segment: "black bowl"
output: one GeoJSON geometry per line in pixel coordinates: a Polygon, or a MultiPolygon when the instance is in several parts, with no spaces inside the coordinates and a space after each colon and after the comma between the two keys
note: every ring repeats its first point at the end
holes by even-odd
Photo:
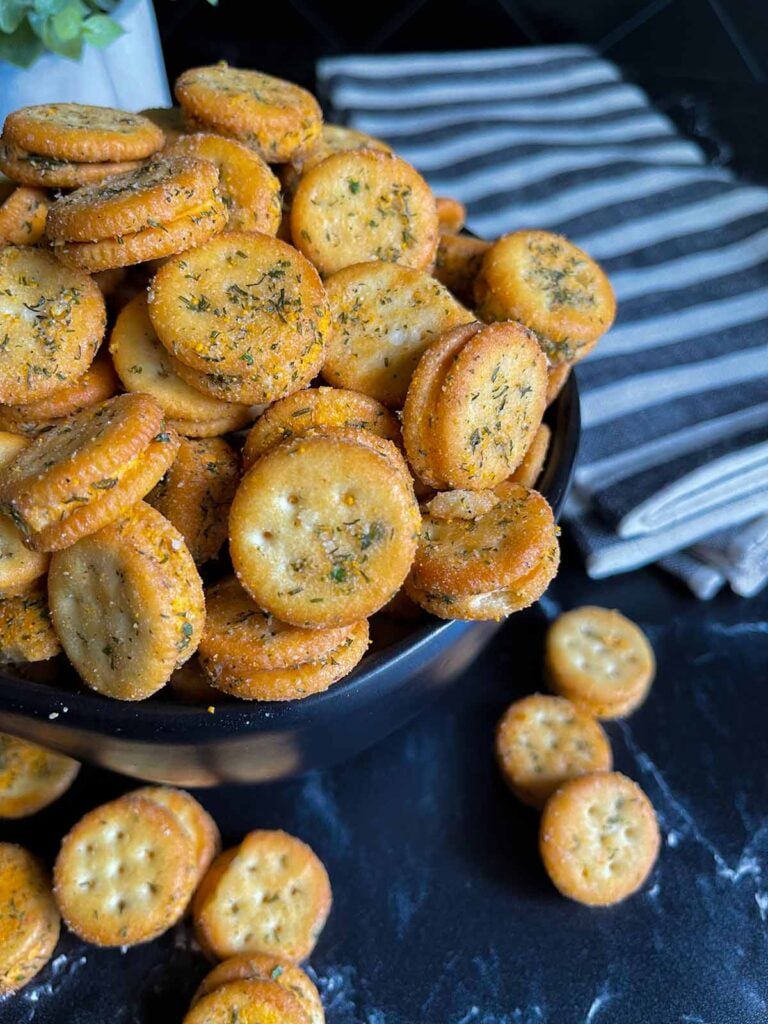
{"type": "MultiPolygon", "coordinates": [[[[349,758],[395,730],[420,711],[464,671],[501,623],[445,621],[427,617],[398,638],[385,640],[349,676],[322,693],[292,702],[222,702],[211,714],[203,707],[186,705],[159,696],[140,703],[120,702],[83,689],[69,690],[0,673],[0,729],[138,779],[195,787],[230,782],[256,782],[280,779],[349,758]]],[[[561,511],[571,483],[580,437],[580,412],[577,382],[573,374],[547,415],[553,438],[539,486],[557,514],[561,511]]]]}

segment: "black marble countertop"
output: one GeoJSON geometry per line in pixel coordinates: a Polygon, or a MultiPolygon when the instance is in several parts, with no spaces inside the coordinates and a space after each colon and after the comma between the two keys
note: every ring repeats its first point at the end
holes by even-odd
{"type": "MultiPolygon", "coordinates": [[[[282,827],[306,839],[326,862],[334,887],[334,909],[311,962],[332,1024],[757,1024],[768,1019],[768,736],[764,721],[768,678],[768,594],[747,602],[728,594],[703,605],[653,569],[601,583],[587,581],[572,551],[542,606],[513,618],[443,701],[373,749],[332,770],[284,784],[202,791],[199,796],[220,823],[227,845],[253,827],[282,827]],[[652,798],[662,825],[663,843],[658,865],[641,893],[611,909],[587,909],[559,897],[544,875],[537,853],[537,817],[517,803],[498,778],[492,754],[494,725],[509,701],[540,687],[542,642],[547,617],[584,602],[619,607],[649,632],[660,666],[649,700],[629,721],[608,725],[618,769],[635,778],[652,798]]],[[[48,1024],[169,1024],[180,1021],[189,996],[206,968],[185,925],[153,943],[123,952],[88,948],[67,935],[39,981],[0,1005],[0,1022],[48,1024]]],[[[22,842],[52,859],[58,839],[85,809],[131,786],[127,780],[86,769],[66,798],[31,820],[0,825],[0,838],[22,842]]]]}

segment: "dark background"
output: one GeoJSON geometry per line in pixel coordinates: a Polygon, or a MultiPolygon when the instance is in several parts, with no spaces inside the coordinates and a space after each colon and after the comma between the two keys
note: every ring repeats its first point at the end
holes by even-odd
{"type": "Polygon", "coordinates": [[[285,77],[312,88],[316,58],[335,54],[471,49],[580,42],[590,44],[622,67],[628,77],[642,85],[687,134],[703,144],[713,162],[729,164],[748,177],[765,179],[766,107],[768,100],[768,1],[764,0],[558,0],[413,0],[386,3],[303,0],[280,0],[272,4],[221,0],[215,9],[204,0],[154,0],[171,82],[185,68],[222,59],[285,77]]]}

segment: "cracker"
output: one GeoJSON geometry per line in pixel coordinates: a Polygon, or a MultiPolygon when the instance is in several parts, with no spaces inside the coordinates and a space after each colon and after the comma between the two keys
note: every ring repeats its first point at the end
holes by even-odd
{"type": "Polygon", "coordinates": [[[237,847],[226,851],[216,859],[195,895],[193,903],[193,918],[198,941],[208,954],[219,959],[241,953],[260,952],[298,962],[310,956],[331,909],[332,895],[327,873],[322,863],[310,847],[297,838],[282,831],[259,830],[249,833],[237,847]]]}
{"type": "Polygon", "coordinates": [[[291,962],[272,955],[256,953],[235,955],[219,964],[206,975],[196,991],[192,1001],[192,1007],[203,997],[232,981],[245,980],[273,981],[293,994],[299,1002],[307,1017],[310,1024],[325,1024],[325,1017],[322,1003],[318,990],[305,971],[291,962]]]}
{"type": "Polygon", "coordinates": [[[551,405],[559,395],[564,387],[571,373],[571,366],[565,362],[558,365],[548,367],[548,374],[547,393],[546,398],[547,402],[547,406],[551,405]]]}
{"type": "Polygon", "coordinates": [[[447,234],[456,235],[464,228],[466,217],[466,206],[455,198],[437,196],[435,200],[440,234],[447,234]]]}
{"type": "Polygon", "coordinates": [[[585,711],[564,698],[534,694],[511,704],[498,724],[496,735],[496,757],[503,777],[517,797],[524,803],[540,810],[554,791],[567,780],[592,772],[610,771],[612,767],[612,750],[607,736],[597,721],[585,711]]]}
{"type": "Polygon", "coordinates": [[[161,148],[164,142],[163,134],[153,123],[143,116],[107,107],[70,103],[51,103],[24,107],[10,113],[6,118],[3,130],[3,139],[34,153],[70,161],[87,162],[135,160],[146,158],[161,148]]]}
{"type": "Polygon", "coordinates": [[[0,996],[16,992],[31,980],[49,961],[59,937],[60,919],[51,891],[49,878],[37,859],[22,847],[9,843],[0,843],[0,996]]]}
{"type": "Polygon", "coordinates": [[[243,452],[243,461],[247,470],[258,458],[277,444],[319,428],[349,428],[369,431],[400,446],[402,442],[399,424],[396,417],[377,400],[361,393],[340,388],[319,387],[299,391],[273,404],[259,417],[247,436],[243,452]]]}
{"type": "Polygon", "coordinates": [[[660,842],[658,825],[653,807],[645,794],[636,783],[617,772],[605,772],[582,776],[564,783],[547,802],[540,822],[540,850],[545,868],[553,883],[563,895],[584,904],[598,907],[614,904],[635,893],[645,882],[657,858],[660,842]]]}
{"type": "Polygon", "coordinates": [[[66,756],[10,735],[0,733],[0,818],[20,818],[32,815],[51,804],[67,791],[77,775],[80,766],[78,762],[66,756]]]}
{"type": "Polygon", "coordinates": [[[0,402],[7,404],[29,403],[42,399],[79,377],[88,369],[104,336],[106,313],[103,296],[89,276],[79,271],[65,268],[51,254],[39,248],[6,246],[0,249],[0,402]]]}
{"type": "Polygon", "coordinates": [[[251,415],[248,406],[226,403],[203,394],[183,381],[174,370],[170,357],[159,341],[149,318],[146,293],[140,293],[128,302],[119,313],[109,339],[109,349],[118,375],[126,391],[151,394],[171,420],[200,424],[215,423],[214,435],[238,429],[250,421],[251,415]]]}
{"type": "Polygon", "coordinates": [[[432,418],[428,446],[429,462],[436,468],[441,484],[457,488],[482,489],[493,487],[509,476],[522,461],[544,413],[547,377],[545,359],[534,337],[518,323],[488,325],[470,337],[456,354],[443,379],[440,393],[428,412],[432,418]]]}
{"type": "Polygon", "coordinates": [[[322,124],[322,114],[316,99],[307,91],[294,84],[257,71],[234,68],[221,61],[215,65],[189,69],[176,80],[174,91],[185,113],[214,131],[237,138],[252,147],[268,162],[281,163],[289,160],[300,151],[310,146],[319,135],[322,124]]]}
{"type": "Polygon", "coordinates": [[[497,485],[496,491],[502,497],[510,484],[520,484],[529,488],[534,488],[544,466],[549,448],[551,437],[551,430],[546,424],[542,423],[534,435],[522,461],[509,478],[497,485]]]}
{"type": "Polygon", "coordinates": [[[34,153],[18,147],[7,142],[0,142],[0,170],[6,174],[14,181],[24,186],[54,188],[75,188],[135,169],[141,165],[138,161],[80,163],[34,153]]]}
{"type": "Polygon", "coordinates": [[[297,997],[286,987],[270,979],[264,980],[244,979],[230,982],[220,986],[200,999],[184,1017],[183,1024],[233,1024],[238,1021],[247,1024],[309,1024],[309,1019],[297,997]]]}
{"type": "Polygon", "coordinates": [[[179,445],[179,438],[168,429],[159,405],[147,395],[120,395],[72,417],[33,441],[6,470],[0,483],[0,507],[23,531],[37,550],[57,550],[113,521],[128,507],[149,492],[172,462],[179,445]]]}
{"type": "Polygon", "coordinates": [[[31,438],[36,437],[57,425],[64,419],[100,403],[113,396],[118,388],[118,381],[111,360],[105,355],[98,355],[83,375],[36,402],[16,405],[0,405],[0,429],[19,433],[31,438]]]}
{"type": "Polygon", "coordinates": [[[302,626],[326,626],[351,624],[371,615],[388,601],[402,584],[414,555],[420,517],[407,470],[395,446],[371,434],[368,443],[332,432],[284,442],[261,457],[245,476],[234,499],[230,516],[230,552],[237,575],[258,605],[285,622],[302,626]]]}
{"type": "Polygon", "coordinates": [[[489,512],[499,501],[498,497],[492,490],[475,491],[461,490],[439,492],[425,504],[425,510],[434,519],[457,519],[473,520],[489,512]]]}
{"type": "Polygon", "coordinates": [[[53,628],[44,583],[37,579],[29,589],[16,596],[0,599],[0,663],[35,662],[49,660],[61,651],[59,640],[53,628]]]}
{"type": "Polygon", "coordinates": [[[44,235],[47,214],[50,204],[46,192],[38,188],[20,186],[0,202],[0,242],[22,245],[32,245],[38,242],[44,235]]]}
{"type": "Polygon", "coordinates": [[[178,360],[201,375],[242,378],[260,386],[258,394],[249,401],[260,404],[272,401],[307,385],[320,368],[329,319],[327,298],[317,273],[301,255],[281,241],[262,235],[230,231],[209,243],[166,263],[155,276],[149,300],[149,314],[160,341],[178,360]]]}
{"type": "Polygon", "coordinates": [[[219,437],[197,440],[182,438],[175,460],[147,497],[147,502],[163,514],[182,535],[196,564],[201,564],[215,557],[226,539],[229,508],[240,478],[240,458],[232,447],[219,437]]]}
{"type": "Polygon", "coordinates": [[[371,150],[339,152],[327,158],[303,175],[296,190],[291,207],[291,232],[294,243],[325,276],[355,264],[375,260],[394,262],[420,270],[428,269],[434,260],[438,238],[438,224],[434,198],[426,182],[410,164],[392,155],[371,150]]]}
{"type": "Polygon", "coordinates": [[[177,141],[169,152],[173,155],[181,155],[209,161],[217,167],[219,174],[219,192],[228,212],[228,229],[233,230],[254,231],[273,236],[277,233],[282,215],[282,207],[279,181],[259,155],[247,146],[235,140],[212,134],[198,133],[184,136],[177,141]]]}
{"type": "Polygon", "coordinates": [[[608,279],[598,264],[564,237],[545,231],[518,231],[499,239],[485,255],[480,272],[475,282],[475,296],[479,315],[486,321],[517,320],[534,331],[551,364],[573,363],[583,358],[612,325],[616,311],[616,301],[608,279]]]}
{"type": "MultiPolygon", "coordinates": [[[[30,551],[19,528],[9,517],[0,516],[0,599],[24,594],[35,580],[44,575],[48,568],[49,556],[38,552],[30,551]]],[[[9,433],[0,432],[0,472],[4,470],[28,444],[25,438],[9,433]]]]}
{"type": "Polygon", "coordinates": [[[131,796],[145,799],[162,807],[169,811],[181,826],[192,846],[195,858],[196,874],[196,885],[201,880],[214,858],[221,851],[221,838],[218,827],[213,819],[198,801],[189,793],[184,790],[168,786],[145,786],[131,792],[131,796]]]}
{"type": "Polygon", "coordinates": [[[289,191],[293,193],[301,175],[327,158],[337,153],[352,150],[373,150],[391,154],[392,150],[388,144],[381,140],[364,132],[345,126],[328,123],[324,123],[320,135],[307,150],[297,153],[288,167],[295,175],[294,187],[289,191]]]}
{"type": "Polygon", "coordinates": [[[617,611],[586,605],[559,616],[548,630],[545,651],[545,671],[550,686],[558,693],[585,707],[599,718],[625,717],[641,705],[647,696],[655,674],[655,660],[652,647],[640,628],[617,611]]]}
{"type": "Polygon", "coordinates": [[[125,517],[53,556],[49,576],[49,594],[52,618],[66,654],[86,684],[98,692],[124,700],[141,700],[151,695],[166,683],[174,670],[194,654],[203,631],[205,614],[202,584],[191,556],[179,532],[157,511],[140,501],[125,517]]]}
{"type": "Polygon", "coordinates": [[[224,229],[227,221],[226,208],[217,195],[209,201],[173,220],[126,235],[94,242],[55,242],[53,248],[58,259],[67,266],[78,268],[94,273],[108,269],[124,267],[170,256],[202,244],[224,229]]]}
{"type": "Polygon", "coordinates": [[[192,895],[197,876],[194,845],[175,814],[154,800],[129,794],[88,812],[64,838],[54,866],[54,891],[61,914],[69,928],[81,939],[99,946],[127,946],[149,941],[171,928],[183,915],[192,895]]]}
{"type": "Polygon", "coordinates": [[[440,234],[433,275],[464,303],[470,305],[474,305],[474,282],[480,270],[484,256],[491,246],[490,242],[467,235],[452,235],[440,234]]]}
{"type": "Polygon", "coordinates": [[[195,159],[193,155],[162,155],[137,169],[79,189],[55,200],[48,214],[46,232],[51,239],[72,242],[96,242],[134,233],[160,225],[165,226],[211,202],[220,178],[217,167],[208,160],[195,159]]]}
{"type": "Polygon", "coordinates": [[[473,314],[460,305],[441,284],[424,272],[382,262],[375,262],[347,268],[329,278],[326,284],[331,310],[331,327],[322,375],[332,385],[362,392],[393,408],[402,407],[413,372],[420,358],[429,345],[450,328],[474,320],[473,314]]]}

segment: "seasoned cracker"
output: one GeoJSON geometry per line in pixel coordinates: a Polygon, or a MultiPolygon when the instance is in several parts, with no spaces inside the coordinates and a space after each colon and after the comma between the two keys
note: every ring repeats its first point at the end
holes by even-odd
{"type": "Polygon", "coordinates": [[[20,818],[32,815],[54,802],[68,790],[78,773],[80,764],[71,758],[10,735],[0,733],[0,818],[20,818]]]}
{"type": "Polygon", "coordinates": [[[299,253],[281,241],[263,235],[230,232],[166,263],[155,277],[149,299],[149,313],[159,339],[176,360],[202,375],[245,378],[260,386],[260,393],[249,401],[257,404],[273,401],[307,385],[321,366],[329,318],[327,298],[317,273],[299,253]]]}
{"type": "Polygon", "coordinates": [[[393,408],[402,406],[415,367],[427,347],[449,328],[475,320],[473,314],[460,305],[440,283],[424,272],[382,262],[373,262],[347,268],[332,276],[326,283],[331,310],[331,327],[322,375],[329,384],[362,392],[393,408]]]}
{"type": "MultiPolygon", "coordinates": [[[[47,571],[50,556],[39,552],[30,551],[24,541],[24,536],[11,518],[0,514],[0,599],[25,594],[33,583],[47,571]]],[[[4,470],[29,443],[26,439],[15,434],[0,431],[0,473],[4,470]]]]}
{"type": "Polygon", "coordinates": [[[548,630],[545,651],[545,671],[550,686],[558,693],[585,707],[599,718],[623,717],[633,712],[645,700],[655,675],[655,660],[652,647],[640,628],[617,611],[586,605],[559,616],[548,630]]]}
{"type": "Polygon", "coordinates": [[[529,488],[534,488],[542,472],[549,448],[551,437],[551,430],[546,424],[542,423],[534,435],[522,461],[508,479],[497,485],[496,491],[502,497],[510,484],[520,484],[529,488]]]}
{"type": "Polygon", "coordinates": [[[87,274],[63,267],[51,254],[39,248],[8,246],[0,247],[0,379],[0,402],[7,404],[30,403],[47,397],[70,382],[82,376],[89,367],[104,336],[106,313],[103,296],[97,286],[87,274]]]}
{"type": "Polygon", "coordinates": [[[392,154],[392,149],[388,144],[377,138],[366,133],[346,126],[324,123],[320,135],[308,149],[297,154],[288,166],[295,177],[295,181],[291,193],[295,192],[295,188],[301,175],[327,158],[337,153],[352,150],[373,150],[392,154]]]}
{"type": "Polygon", "coordinates": [[[163,514],[182,535],[193,558],[198,565],[216,557],[226,539],[229,508],[240,478],[240,458],[231,446],[220,437],[197,440],[182,438],[175,460],[155,487],[147,496],[146,501],[163,514]]]}
{"type": "Polygon", "coordinates": [[[398,263],[419,270],[426,270],[434,260],[438,238],[438,223],[434,197],[426,182],[410,164],[392,155],[371,150],[358,150],[336,153],[315,166],[301,178],[291,205],[291,232],[294,243],[325,276],[355,264],[376,260],[398,263]]]}
{"type": "Polygon", "coordinates": [[[38,662],[47,660],[57,655],[62,648],[52,625],[44,581],[36,580],[30,587],[19,595],[0,599],[0,663],[38,662]]]}
{"type": "Polygon", "coordinates": [[[322,116],[317,100],[307,91],[294,84],[257,71],[234,68],[222,62],[215,65],[189,69],[176,80],[174,91],[185,113],[208,130],[235,137],[253,148],[268,162],[280,163],[290,160],[300,151],[311,146],[321,132],[322,116]]]}
{"type": "Polygon", "coordinates": [[[414,554],[419,526],[418,508],[402,457],[391,443],[361,430],[367,441],[334,432],[286,441],[260,458],[244,478],[234,499],[230,516],[230,552],[237,575],[258,605],[283,621],[302,626],[349,625],[373,614],[393,596],[405,578],[414,554]]]}
{"type": "Polygon", "coordinates": [[[131,792],[131,796],[145,799],[162,807],[171,813],[183,829],[192,845],[195,857],[196,873],[196,883],[200,882],[214,858],[221,851],[221,838],[218,827],[213,819],[198,801],[189,793],[184,790],[168,786],[145,786],[131,792]]]}
{"type": "Polygon", "coordinates": [[[60,189],[76,188],[136,169],[141,165],[139,161],[102,162],[87,163],[74,162],[34,153],[6,142],[0,142],[0,170],[20,185],[60,189]]]}
{"type": "Polygon", "coordinates": [[[205,614],[202,584],[192,558],[180,534],[159,512],[140,501],[123,518],[53,556],[49,574],[49,594],[52,618],[66,654],[86,684],[98,692],[123,700],[141,700],[151,695],[166,683],[174,670],[194,654],[203,632],[205,614]]]}
{"type": "Polygon", "coordinates": [[[548,368],[547,401],[547,406],[551,405],[559,395],[564,387],[571,373],[571,366],[567,363],[562,363],[548,368]]]}
{"type": "Polygon", "coordinates": [[[472,306],[474,302],[474,282],[480,270],[484,256],[491,246],[490,242],[467,235],[452,235],[440,234],[433,275],[465,304],[472,306]]]}
{"type": "Polygon", "coordinates": [[[593,772],[610,771],[612,767],[612,750],[607,736],[598,722],[585,711],[564,698],[534,693],[510,705],[498,725],[496,733],[496,756],[503,777],[514,793],[523,803],[541,809],[554,791],[567,780],[593,772]]]}
{"type": "Polygon", "coordinates": [[[23,107],[6,116],[2,139],[29,151],[63,160],[87,162],[138,160],[148,157],[164,145],[164,135],[147,117],[112,108],[72,103],[52,103],[23,107]]]}
{"type": "Polygon", "coordinates": [[[458,200],[454,198],[437,196],[435,200],[440,234],[447,234],[456,235],[464,228],[466,217],[466,207],[458,200]]]}
{"type": "Polygon", "coordinates": [[[127,946],[149,941],[171,928],[183,915],[192,895],[197,878],[195,847],[176,815],[156,801],[129,794],[88,812],[64,838],[54,866],[54,891],[59,908],[67,925],[79,938],[98,946],[127,946]]]}
{"type": "Polygon", "coordinates": [[[0,242],[21,245],[35,245],[44,235],[47,212],[50,205],[46,191],[38,188],[21,186],[14,189],[5,197],[0,197],[0,242]]]}
{"type": "Polygon", "coordinates": [[[237,954],[255,952],[269,954],[298,962],[310,956],[331,909],[332,895],[327,873],[322,863],[310,847],[297,838],[281,831],[260,830],[249,833],[238,847],[226,851],[215,860],[193,900],[193,917],[198,940],[208,954],[220,959],[237,954]]]}
{"type": "Polygon", "coordinates": [[[457,490],[440,492],[425,503],[425,510],[434,519],[457,519],[473,520],[489,512],[498,502],[500,498],[491,490],[473,491],[461,489],[457,490]]]}
{"type": "Polygon", "coordinates": [[[540,850],[545,868],[555,886],[565,896],[590,906],[604,906],[617,903],[636,892],[646,880],[657,858],[660,842],[658,826],[653,806],[638,785],[618,772],[601,772],[580,777],[564,783],[546,803],[540,825],[540,850]]]}
{"type": "Polygon", "coordinates": [[[516,320],[533,330],[551,364],[573,363],[583,358],[612,325],[616,311],[616,301],[609,281],[599,265],[585,253],[562,236],[544,231],[519,231],[500,238],[484,256],[480,272],[475,282],[475,296],[479,315],[486,321],[516,320]]]}
{"type": "Polygon", "coordinates": [[[238,1022],[245,1024],[309,1024],[309,1020],[299,999],[286,987],[273,980],[243,979],[221,985],[195,1003],[184,1018],[182,1024],[234,1024],[238,1022]]]}
{"type": "Polygon", "coordinates": [[[254,231],[273,236],[277,233],[282,215],[282,207],[279,181],[259,155],[243,143],[214,134],[198,133],[181,137],[168,152],[172,155],[179,155],[210,161],[219,171],[219,192],[228,212],[228,230],[254,231]]]}
{"type": "Polygon", "coordinates": [[[400,446],[402,442],[399,424],[396,416],[377,400],[361,393],[340,388],[318,387],[299,391],[273,404],[259,417],[247,436],[243,452],[244,465],[247,470],[263,454],[280,442],[304,435],[313,430],[329,428],[348,428],[369,431],[400,446]]]}
{"type": "Polygon", "coordinates": [[[287,960],[272,955],[257,953],[250,953],[233,956],[219,964],[205,976],[194,995],[191,1006],[194,1006],[200,999],[219,988],[234,981],[243,980],[273,981],[293,994],[299,1002],[307,1017],[309,1024],[325,1024],[325,1014],[318,990],[304,970],[287,960]]]}
{"type": "Polygon", "coordinates": [[[31,980],[49,961],[58,940],[60,928],[60,917],[54,901],[48,876],[36,858],[23,848],[12,843],[0,843],[0,996],[16,992],[31,980]]]}

